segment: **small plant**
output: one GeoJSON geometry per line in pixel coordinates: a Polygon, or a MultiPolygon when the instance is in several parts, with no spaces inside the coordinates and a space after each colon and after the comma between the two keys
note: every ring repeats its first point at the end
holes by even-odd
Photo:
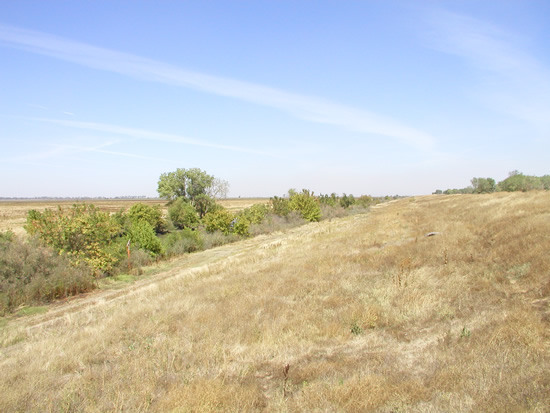
{"type": "Polygon", "coordinates": [[[353,322],[350,329],[351,333],[355,335],[361,335],[363,332],[363,328],[359,325],[358,325],[356,321],[353,321],[353,322]]]}
{"type": "Polygon", "coordinates": [[[470,337],[471,333],[471,332],[465,325],[461,331],[460,338],[466,338],[470,337]]]}

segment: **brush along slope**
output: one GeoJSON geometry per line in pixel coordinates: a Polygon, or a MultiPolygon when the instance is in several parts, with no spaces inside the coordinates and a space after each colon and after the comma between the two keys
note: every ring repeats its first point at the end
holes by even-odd
{"type": "Polygon", "coordinates": [[[314,224],[197,254],[190,261],[180,260],[179,267],[142,282],[113,298],[99,294],[78,307],[57,308],[53,319],[41,314],[3,327],[0,336],[0,411],[419,411],[545,411],[550,404],[550,324],[549,308],[550,192],[461,196],[433,196],[400,200],[374,208],[369,214],[314,224]]]}

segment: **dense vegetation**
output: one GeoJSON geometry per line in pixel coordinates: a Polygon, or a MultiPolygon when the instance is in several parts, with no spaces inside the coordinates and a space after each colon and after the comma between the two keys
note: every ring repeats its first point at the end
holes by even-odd
{"type": "Polygon", "coordinates": [[[366,196],[356,198],[352,195],[337,196],[336,194],[316,196],[313,192],[305,189],[300,192],[291,189],[285,197],[274,197],[264,204],[258,204],[237,212],[226,209],[216,202],[216,196],[225,196],[229,184],[195,168],[162,174],[158,184],[158,194],[167,200],[168,213],[165,217],[160,207],[137,203],[128,210],[110,214],[91,204],[76,204],[68,209],[49,209],[42,212],[35,210],[29,211],[25,228],[30,237],[26,240],[18,239],[10,233],[2,235],[0,249],[0,313],[10,312],[19,305],[45,302],[90,290],[96,285],[95,280],[129,271],[136,275],[141,273],[141,267],[158,260],[206,249],[248,237],[294,227],[302,224],[364,211],[371,205],[385,200],[366,196]]]}
{"type": "Polygon", "coordinates": [[[532,190],[550,190],[550,175],[546,175],[539,177],[526,175],[516,170],[509,173],[509,176],[505,179],[497,183],[493,178],[486,178],[476,177],[472,178],[470,186],[459,189],[436,190],[433,194],[471,194],[490,193],[502,191],[511,192],[520,191],[524,192],[532,190]]]}

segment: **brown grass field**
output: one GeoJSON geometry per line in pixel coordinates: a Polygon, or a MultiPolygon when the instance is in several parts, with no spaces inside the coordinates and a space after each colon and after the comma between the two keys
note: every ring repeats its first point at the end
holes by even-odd
{"type": "Polygon", "coordinates": [[[163,264],[156,272],[118,290],[104,290],[50,306],[45,313],[0,320],[0,412],[346,412],[550,412],[550,191],[483,195],[430,196],[404,199],[376,206],[368,213],[309,225],[224,246],[163,264]]]}
{"type": "MultiPolygon", "coordinates": [[[[73,204],[85,202],[93,204],[104,211],[112,213],[117,212],[122,209],[127,210],[133,205],[139,202],[149,205],[160,205],[166,213],[166,200],[156,199],[101,199],[99,200],[87,199],[85,201],[71,200],[0,200],[0,231],[10,230],[20,235],[25,234],[24,227],[28,210],[34,209],[42,212],[46,209],[55,209],[59,206],[65,209],[70,208],[73,204]]],[[[264,203],[269,201],[264,198],[230,198],[217,201],[224,207],[232,211],[238,211],[257,203],[264,203]]]]}

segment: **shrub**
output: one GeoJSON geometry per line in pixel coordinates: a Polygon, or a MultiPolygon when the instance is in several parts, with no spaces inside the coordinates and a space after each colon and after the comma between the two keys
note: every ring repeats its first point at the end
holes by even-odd
{"type": "Polygon", "coordinates": [[[356,203],[356,201],[353,195],[352,194],[348,195],[347,195],[344,193],[342,197],[340,199],[340,206],[345,209],[348,208],[356,203]]]}
{"type": "Polygon", "coordinates": [[[117,221],[91,204],[76,204],[66,212],[60,207],[56,210],[46,210],[42,213],[34,210],[28,212],[25,228],[30,235],[36,235],[40,240],[60,254],[66,254],[74,265],[78,265],[83,262],[93,268],[97,275],[102,274],[110,274],[119,258],[113,255],[110,247],[114,240],[122,234],[123,230],[117,221]]]}
{"type": "Polygon", "coordinates": [[[322,219],[325,220],[329,219],[328,220],[336,218],[345,217],[343,216],[349,215],[350,211],[345,209],[341,206],[337,206],[321,205],[321,211],[322,219]]]}
{"type": "Polygon", "coordinates": [[[241,238],[235,234],[225,234],[220,231],[215,231],[213,232],[207,232],[200,234],[203,241],[203,249],[207,250],[208,249],[216,247],[237,241],[241,238]]]}
{"type": "Polygon", "coordinates": [[[238,235],[246,237],[250,236],[249,232],[249,228],[251,223],[249,219],[248,219],[246,215],[240,215],[233,221],[232,228],[232,232],[238,235]]]}
{"type": "Polygon", "coordinates": [[[250,225],[256,224],[260,224],[264,221],[269,211],[269,207],[266,205],[260,204],[256,204],[244,210],[238,214],[236,218],[233,222],[232,231],[236,234],[243,236],[248,236],[250,235],[249,231],[250,225]]]}
{"type": "Polygon", "coordinates": [[[232,213],[225,209],[219,209],[215,211],[207,213],[204,218],[204,224],[207,231],[213,233],[211,232],[219,231],[226,235],[230,233],[232,229],[232,223],[235,218],[232,213]]]}
{"type": "Polygon", "coordinates": [[[166,233],[166,223],[162,215],[162,212],[159,205],[151,206],[141,203],[137,203],[132,206],[128,212],[127,215],[131,222],[134,223],[141,221],[148,222],[153,228],[156,233],[166,233]]]}
{"type": "Polygon", "coordinates": [[[320,220],[321,216],[321,211],[319,203],[313,193],[308,190],[304,189],[301,193],[292,193],[290,197],[289,205],[291,210],[298,211],[302,216],[306,220],[312,222],[316,222],[320,220]]]}
{"type": "Polygon", "coordinates": [[[183,230],[171,233],[166,236],[161,240],[167,255],[170,256],[176,256],[201,250],[203,247],[203,241],[199,232],[187,228],[183,230]]]}
{"type": "Polygon", "coordinates": [[[76,266],[71,264],[65,256],[60,256],[51,249],[40,245],[36,239],[32,238],[27,242],[23,242],[10,233],[0,234],[0,314],[4,314],[13,310],[21,305],[25,305],[42,303],[92,290],[95,286],[92,272],[81,264],[76,266]]]}
{"type": "Polygon", "coordinates": [[[183,198],[178,198],[169,208],[168,212],[171,220],[176,228],[182,229],[186,228],[195,229],[199,227],[200,221],[199,216],[197,212],[193,206],[183,198]]]}
{"type": "Polygon", "coordinates": [[[262,222],[265,218],[269,211],[269,206],[262,204],[256,204],[244,210],[242,214],[246,217],[251,224],[258,224],[262,222]]]}
{"type": "Polygon", "coordinates": [[[163,255],[164,251],[163,247],[152,226],[148,222],[144,221],[138,221],[133,223],[131,228],[129,232],[129,236],[132,243],[137,245],[138,247],[147,251],[154,257],[159,255],[163,255]]]}
{"type": "Polygon", "coordinates": [[[324,194],[326,195],[321,194],[319,197],[319,201],[321,205],[329,206],[332,207],[336,207],[339,203],[339,199],[335,192],[330,195],[324,194]]]}
{"type": "Polygon", "coordinates": [[[292,211],[285,217],[273,214],[268,214],[264,220],[259,224],[251,224],[249,228],[249,234],[252,236],[286,230],[308,223],[302,217],[300,213],[296,211],[292,211]]]}
{"type": "Polygon", "coordinates": [[[270,199],[270,200],[273,213],[279,216],[284,217],[288,216],[291,210],[290,208],[290,204],[289,199],[275,196],[270,199]]]}

